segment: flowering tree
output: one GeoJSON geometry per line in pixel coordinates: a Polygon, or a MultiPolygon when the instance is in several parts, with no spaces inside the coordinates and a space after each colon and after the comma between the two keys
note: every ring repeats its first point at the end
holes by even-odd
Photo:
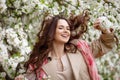
{"type": "MultiPolygon", "coordinates": [[[[111,28],[115,29],[115,33],[118,37],[120,41],[120,26],[119,28],[120,22],[120,1],[118,0],[47,0],[49,1],[41,0],[0,0],[0,79],[6,80],[13,80],[15,76],[21,73],[24,73],[24,69],[22,65],[28,58],[29,57],[29,53],[31,50],[37,38],[36,35],[39,30],[41,26],[40,25],[45,16],[59,14],[61,14],[68,17],[71,13],[76,15],[81,13],[84,9],[88,9],[90,13],[90,21],[88,25],[89,26],[89,30],[88,31],[83,37],[86,41],[90,42],[93,40],[98,38],[100,33],[99,31],[95,31],[92,26],[95,19],[99,17],[99,18],[103,20],[103,23],[104,27],[111,28]]],[[[115,49],[102,57],[101,58],[96,60],[96,61],[100,75],[101,75],[101,79],[113,80],[117,80],[120,79],[120,54],[118,54],[120,46],[120,43],[115,49]]]]}

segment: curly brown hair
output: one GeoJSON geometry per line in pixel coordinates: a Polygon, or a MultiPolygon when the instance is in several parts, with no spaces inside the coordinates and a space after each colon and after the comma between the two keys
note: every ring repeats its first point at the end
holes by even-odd
{"type": "Polygon", "coordinates": [[[47,59],[48,55],[48,54],[52,49],[53,48],[52,45],[54,37],[57,24],[59,19],[63,19],[67,21],[70,27],[70,31],[72,32],[76,31],[76,29],[80,27],[82,28],[78,33],[73,35],[72,33],[71,36],[68,42],[66,43],[65,44],[65,49],[64,47],[65,52],[71,52],[75,53],[77,49],[76,46],[69,42],[76,38],[77,39],[87,30],[86,17],[88,17],[87,13],[86,12],[83,14],[75,16],[71,15],[70,18],[67,19],[62,16],[56,15],[50,18],[46,19],[43,21],[41,26],[42,26],[41,30],[40,31],[37,36],[38,36],[38,40],[34,46],[32,51],[31,52],[29,60],[25,63],[26,70],[27,69],[28,69],[30,64],[33,65],[35,65],[36,66],[34,70],[34,71],[38,69],[40,67],[41,67],[45,59],[47,59]]]}

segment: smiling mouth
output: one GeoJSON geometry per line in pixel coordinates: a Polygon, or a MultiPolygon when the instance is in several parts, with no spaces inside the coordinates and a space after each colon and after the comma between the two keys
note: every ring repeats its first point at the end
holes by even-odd
{"type": "Polygon", "coordinates": [[[66,38],[70,37],[67,35],[61,35],[62,37],[66,38]]]}

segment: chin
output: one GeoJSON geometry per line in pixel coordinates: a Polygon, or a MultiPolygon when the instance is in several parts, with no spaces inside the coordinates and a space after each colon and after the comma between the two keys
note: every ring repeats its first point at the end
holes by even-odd
{"type": "Polygon", "coordinates": [[[63,40],[60,42],[65,43],[66,43],[70,40],[63,40]]]}

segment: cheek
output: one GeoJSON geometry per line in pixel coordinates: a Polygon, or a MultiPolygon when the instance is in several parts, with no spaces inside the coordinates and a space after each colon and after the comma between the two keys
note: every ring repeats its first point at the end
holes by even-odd
{"type": "Polygon", "coordinates": [[[54,37],[55,40],[59,38],[60,34],[60,32],[58,31],[56,31],[54,37]]]}
{"type": "Polygon", "coordinates": [[[69,30],[69,35],[71,35],[71,32],[69,30]]]}
{"type": "Polygon", "coordinates": [[[56,30],[55,35],[57,36],[61,35],[62,31],[63,30],[56,30]]]}
{"type": "Polygon", "coordinates": [[[69,38],[71,36],[71,32],[69,30],[68,34],[69,32],[69,38]]]}

